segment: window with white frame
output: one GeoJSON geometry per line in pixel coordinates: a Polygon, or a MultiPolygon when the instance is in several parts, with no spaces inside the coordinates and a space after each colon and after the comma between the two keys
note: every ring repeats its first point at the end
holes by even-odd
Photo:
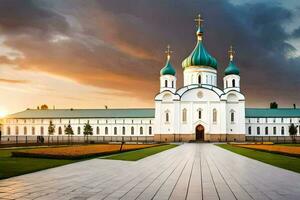
{"type": "Polygon", "coordinates": [[[122,134],[125,135],[125,130],[126,130],[124,126],[122,128],[122,134]]]}
{"type": "Polygon", "coordinates": [[[170,119],[170,118],[169,114],[170,116],[168,109],[165,113],[165,122],[168,123],[169,123],[170,119]]]}
{"type": "Polygon", "coordinates": [[[185,107],[182,111],[182,122],[186,122],[187,120],[187,110],[185,107]]]}
{"type": "Polygon", "coordinates": [[[217,121],[217,111],[214,107],[213,112],[213,123],[216,123],[217,121]]]}
{"type": "Polygon", "coordinates": [[[202,109],[198,109],[198,119],[201,119],[202,117],[202,109]]]}
{"type": "Polygon", "coordinates": [[[235,121],[235,113],[232,109],[230,112],[230,119],[231,123],[234,123],[235,121]]]}

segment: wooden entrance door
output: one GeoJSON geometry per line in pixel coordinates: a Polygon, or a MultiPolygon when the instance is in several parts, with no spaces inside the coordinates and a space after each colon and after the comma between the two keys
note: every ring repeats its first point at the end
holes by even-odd
{"type": "Polygon", "coordinates": [[[199,141],[204,141],[204,127],[202,125],[198,125],[196,128],[196,140],[199,141]]]}

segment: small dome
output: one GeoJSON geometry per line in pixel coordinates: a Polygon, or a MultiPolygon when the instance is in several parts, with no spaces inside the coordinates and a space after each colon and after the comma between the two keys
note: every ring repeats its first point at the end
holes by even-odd
{"type": "Polygon", "coordinates": [[[234,74],[235,75],[239,75],[240,71],[238,67],[232,62],[234,61],[230,61],[228,66],[225,70],[225,75],[230,75],[234,74]]]}
{"type": "Polygon", "coordinates": [[[184,69],[191,66],[207,66],[217,69],[217,63],[216,59],[209,54],[204,47],[202,39],[203,31],[200,27],[199,27],[196,33],[197,35],[197,42],[196,46],[191,54],[182,62],[182,66],[184,69]]]}
{"type": "Polygon", "coordinates": [[[230,46],[230,48],[228,52],[229,54],[229,58],[230,60],[228,65],[226,69],[225,70],[225,75],[230,75],[234,74],[235,75],[239,75],[240,71],[238,67],[234,64],[233,60],[235,52],[236,51],[234,51],[232,46],[230,46]]]}
{"type": "Polygon", "coordinates": [[[167,59],[167,61],[164,67],[161,69],[160,74],[163,75],[171,75],[175,76],[176,72],[172,65],[171,66],[170,59],[167,59]]]}

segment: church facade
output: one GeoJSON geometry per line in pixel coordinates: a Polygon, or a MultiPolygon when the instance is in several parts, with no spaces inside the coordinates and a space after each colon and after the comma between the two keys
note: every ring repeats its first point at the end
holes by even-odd
{"type": "Polygon", "coordinates": [[[160,72],[160,90],[154,99],[156,109],[56,109],[42,110],[30,109],[10,115],[3,119],[1,128],[2,136],[10,137],[21,136],[48,136],[48,129],[50,122],[54,124],[55,130],[52,136],[64,136],[66,126],[71,125],[75,136],[83,136],[84,125],[88,123],[93,127],[93,136],[101,136],[103,140],[128,140],[143,138],[147,140],[164,142],[181,141],[244,141],[248,138],[265,136],[272,137],[289,137],[288,127],[293,123],[298,129],[298,136],[300,132],[300,109],[292,108],[265,109],[261,108],[245,108],[245,98],[240,87],[240,71],[234,60],[234,52],[231,46],[229,52],[228,65],[223,74],[223,87],[217,86],[218,67],[217,60],[204,48],[204,32],[201,24],[202,20],[199,15],[197,19],[196,44],[190,55],[182,61],[183,75],[183,86],[178,87],[176,83],[176,72],[171,63],[171,52],[169,46],[166,52],[167,56],[165,65],[160,72]]]}
{"type": "Polygon", "coordinates": [[[167,60],[164,68],[161,69],[160,84],[160,92],[155,98],[155,139],[161,138],[169,140],[175,135],[185,141],[194,140],[216,141],[220,140],[237,141],[245,141],[245,98],[240,89],[240,72],[233,60],[233,52],[232,47],[229,52],[229,65],[225,70],[224,83],[224,87],[220,89],[217,85],[217,60],[207,52],[204,46],[204,32],[201,26],[201,18],[196,19],[199,22],[196,34],[196,46],[190,55],[182,61],[184,83],[183,87],[176,88],[176,73],[170,61],[170,50],[167,51],[167,60]]]}

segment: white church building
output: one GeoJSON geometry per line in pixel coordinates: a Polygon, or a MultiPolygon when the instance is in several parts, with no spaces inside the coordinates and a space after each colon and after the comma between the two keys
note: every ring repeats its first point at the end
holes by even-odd
{"type": "Polygon", "coordinates": [[[155,109],[56,109],[42,110],[30,109],[10,115],[3,119],[2,130],[2,136],[33,136],[48,135],[48,128],[50,121],[55,125],[54,136],[63,136],[65,127],[70,123],[76,136],[83,136],[83,127],[88,122],[93,128],[93,135],[97,136],[121,138],[143,137],[156,141],[245,141],[246,138],[266,136],[289,136],[288,128],[292,122],[300,129],[300,109],[289,108],[279,109],[245,108],[245,98],[240,88],[240,71],[234,61],[234,52],[231,46],[229,53],[229,63],[223,74],[223,87],[217,86],[218,67],[217,60],[204,48],[204,32],[201,24],[203,20],[199,17],[197,18],[196,45],[190,55],[182,61],[183,75],[183,86],[178,87],[176,83],[176,72],[171,63],[171,52],[168,46],[166,63],[160,72],[160,90],[154,99],[155,109]]]}

